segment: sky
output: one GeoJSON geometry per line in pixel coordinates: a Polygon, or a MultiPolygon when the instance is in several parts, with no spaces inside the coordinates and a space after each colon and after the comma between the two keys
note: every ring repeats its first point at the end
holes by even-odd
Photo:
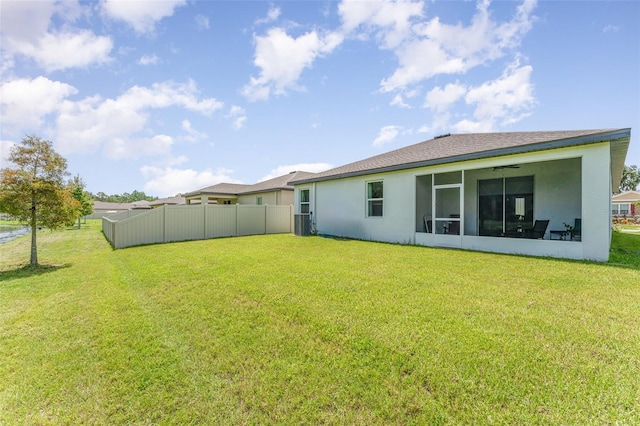
{"type": "Polygon", "coordinates": [[[6,167],[9,148],[31,134],[53,142],[54,149],[67,160],[69,173],[82,179],[91,193],[120,194],[136,190],[161,198],[192,191],[221,182],[251,184],[297,170],[318,172],[450,133],[632,128],[626,165],[640,165],[640,11],[639,1],[380,1],[217,1],[177,0],[21,1],[1,0],[0,5],[0,167],[6,167]]]}

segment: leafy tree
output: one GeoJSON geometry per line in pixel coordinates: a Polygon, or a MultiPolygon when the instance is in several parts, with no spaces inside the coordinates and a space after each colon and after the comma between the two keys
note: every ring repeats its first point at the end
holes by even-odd
{"type": "Polygon", "coordinates": [[[640,169],[638,169],[638,166],[634,165],[629,166],[625,165],[623,171],[620,187],[620,192],[629,191],[633,191],[637,189],[640,184],[640,169]]]}
{"type": "Polygon", "coordinates": [[[82,180],[79,176],[75,176],[70,183],[72,197],[80,203],[81,209],[81,214],[78,218],[78,228],[80,228],[80,217],[90,215],[93,211],[93,202],[88,192],[84,191],[86,186],[82,180]]]}
{"type": "Polygon", "coordinates": [[[0,172],[0,212],[5,212],[31,228],[31,250],[30,263],[33,267],[38,265],[36,236],[38,227],[46,227],[52,229],[59,229],[74,223],[81,211],[81,206],[78,201],[74,200],[68,187],[63,180],[68,173],[66,160],[52,149],[52,142],[44,140],[34,135],[26,136],[21,142],[21,145],[16,145],[11,148],[8,159],[15,167],[3,168],[0,172]]]}
{"type": "Polygon", "coordinates": [[[120,194],[108,195],[103,192],[99,192],[95,195],[90,193],[89,194],[92,199],[98,201],[106,202],[129,203],[145,200],[149,201],[153,201],[158,199],[157,197],[149,196],[144,193],[140,191],[135,190],[131,193],[126,193],[120,194]]]}

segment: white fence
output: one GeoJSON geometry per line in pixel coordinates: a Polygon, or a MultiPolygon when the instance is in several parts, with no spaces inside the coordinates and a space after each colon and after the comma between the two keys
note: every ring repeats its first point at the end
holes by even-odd
{"type": "Polygon", "coordinates": [[[107,239],[115,249],[139,245],[235,236],[282,233],[293,233],[293,206],[265,205],[204,205],[165,206],[119,220],[113,216],[102,218],[102,229],[107,239]]]}

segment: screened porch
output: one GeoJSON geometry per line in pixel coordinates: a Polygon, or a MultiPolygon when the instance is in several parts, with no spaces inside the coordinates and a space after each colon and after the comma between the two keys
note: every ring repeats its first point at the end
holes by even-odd
{"type": "Polygon", "coordinates": [[[416,175],[416,210],[415,227],[416,233],[427,234],[433,245],[458,246],[457,240],[464,236],[506,238],[551,239],[578,241],[580,236],[577,232],[572,232],[576,225],[581,228],[582,208],[582,158],[570,158],[557,160],[505,165],[440,173],[416,175]],[[547,220],[543,235],[536,234],[533,227],[538,228],[547,220]]]}

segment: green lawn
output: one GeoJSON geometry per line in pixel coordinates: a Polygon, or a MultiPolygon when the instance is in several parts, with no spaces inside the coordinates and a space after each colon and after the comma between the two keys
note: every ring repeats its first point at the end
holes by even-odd
{"type": "Polygon", "coordinates": [[[38,233],[40,269],[23,267],[30,257],[28,236],[0,246],[0,424],[595,424],[640,424],[640,235],[615,234],[610,265],[290,235],[258,236],[147,246],[113,251],[100,232],[100,221],[90,221],[80,230],[38,233]]]}

